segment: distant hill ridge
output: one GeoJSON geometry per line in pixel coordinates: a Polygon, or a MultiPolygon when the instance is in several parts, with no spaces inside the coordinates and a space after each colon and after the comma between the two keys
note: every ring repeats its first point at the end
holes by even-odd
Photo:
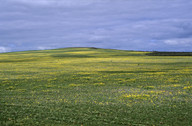
{"type": "MultiPolygon", "coordinates": [[[[20,54],[27,53],[47,53],[52,54],[50,53],[55,53],[60,54],[55,57],[76,57],[78,54],[78,57],[83,57],[85,58],[104,55],[117,56],[151,56],[192,56],[192,52],[178,52],[154,51],[143,51],[127,50],[109,49],[93,47],[69,47],[65,48],[52,49],[42,50],[32,50],[26,51],[8,52],[5,53],[16,53],[20,54]],[[85,51],[88,53],[77,53],[79,52],[83,52],[81,51],[85,51]],[[63,53],[67,53],[68,51],[68,55],[63,55],[63,53]],[[61,53],[62,55],[62,56],[60,55],[61,53]],[[71,55],[70,53],[71,51],[71,55]],[[94,55],[95,54],[97,55],[94,55]]],[[[1,54],[3,54],[2,52],[1,54]]]]}

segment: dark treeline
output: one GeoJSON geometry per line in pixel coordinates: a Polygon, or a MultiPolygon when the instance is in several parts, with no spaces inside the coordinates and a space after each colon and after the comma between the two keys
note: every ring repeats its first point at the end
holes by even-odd
{"type": "Polygon", "coordinates": [[[148,53],[145,55],[152,56],[192,56],[192,52],[161,52],[153,51],[155,52],[148,53]]]}

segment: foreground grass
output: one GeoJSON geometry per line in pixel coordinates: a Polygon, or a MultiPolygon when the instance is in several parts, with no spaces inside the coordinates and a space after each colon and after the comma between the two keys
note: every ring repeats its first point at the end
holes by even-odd
{"type": "Polygon", "coordinates": [[[76,126],[85,125],[159,125],[189,126],[192,125],[192,99],[191,95],[192,87],[192,57],[188,56],[147,56],[148,52],[139,52],[101,49],[87,48],[68,48],[63,49],[40,51],[33,51],[9,53],[0,54],[0,125],[72,125],[76,126]]]}

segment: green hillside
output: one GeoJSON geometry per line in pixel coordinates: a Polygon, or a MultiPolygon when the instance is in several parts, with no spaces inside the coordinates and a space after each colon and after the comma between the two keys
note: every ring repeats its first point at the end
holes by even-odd
{"type": "Polygon", "coordinates": [[[142,52],[106,49],[90,48],[66,48],[62,49],[5,53],[0,54],[0,126],[9,125],[48,125],[99,126],[105,125],[114,126],[128,125],[135,126],[141,126],[145,125],[150,126],[154,125],[177,126],[188,126],[192,125],[192,59],[191,55],[172,55],[156,53],[157,55],[151,52],[142,52]]]}

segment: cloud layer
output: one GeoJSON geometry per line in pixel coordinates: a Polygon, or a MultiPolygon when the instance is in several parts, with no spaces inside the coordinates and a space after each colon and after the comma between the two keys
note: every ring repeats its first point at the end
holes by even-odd
{"type": "Polygon", "coordinates": [[[191,0],[175,0],[171,1],[163,0],[64,0],[60,1],[56,0],[0,0],[0,46],[2,51],[4,47],[10,51],[15,51],[56,48],[69,47],[91,47],[110,48],[132,50],[141,50],[174,51],[192,51],[192,13],[189,12],[192,8],[192,4],[191,0]]]}

